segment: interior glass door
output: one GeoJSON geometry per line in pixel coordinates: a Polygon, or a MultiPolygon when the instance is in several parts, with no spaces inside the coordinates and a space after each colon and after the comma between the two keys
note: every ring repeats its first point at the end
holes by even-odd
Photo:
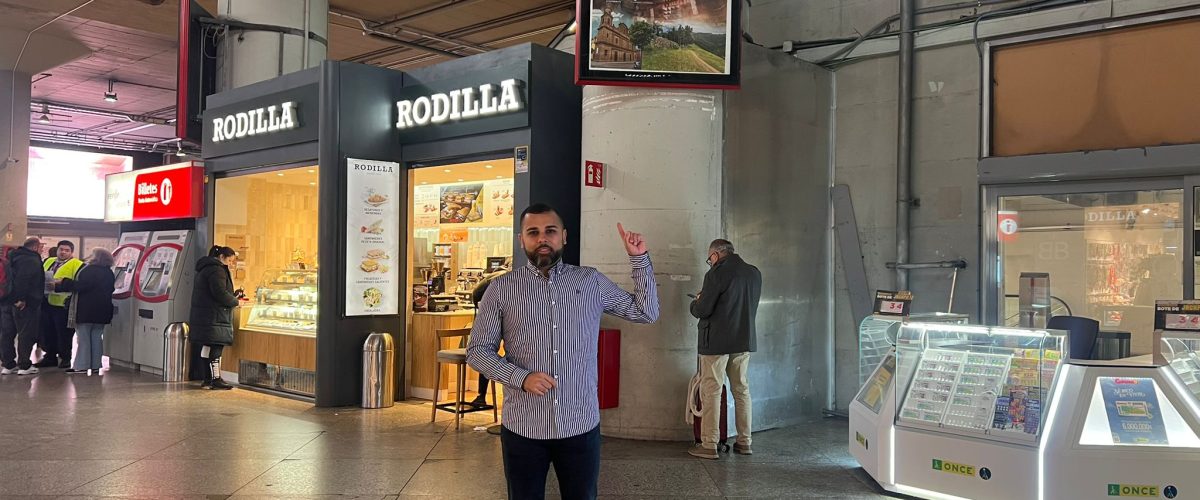
{"type": "Polygon", "coordinates": [[[1053,308],[1052,315],[1072,314],[1099,320],[1102,329],[1135,332],[1152,328],[1154,300],[1182,298],[1183,292],[1184,221],[1184,189],[1147,189],[1135,190],[1032,194],[1017,192],[999,194],[996,201],[996,278],[999,282],[998,323],[1014,325],[1018,320],[1019,275],[1023,272],[1049,272],[1053,308]]]}

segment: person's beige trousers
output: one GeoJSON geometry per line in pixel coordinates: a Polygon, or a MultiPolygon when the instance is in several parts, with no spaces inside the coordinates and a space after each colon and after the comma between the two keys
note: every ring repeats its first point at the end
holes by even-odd
{"type": "Polygon", "coordinates": [[[748,366],[750,358],[749,352],[727,355],[700,355],[700,371],[701,377],[700,390],[702,406],[701,440],[704,447],[714,449],[722,436],[719,436],[721,387],[728,381],[735,405],[736,416],[737,444],[747,446],[752,444],[751,434],[752,410],[750,389],[748,385],[748,366]]]}

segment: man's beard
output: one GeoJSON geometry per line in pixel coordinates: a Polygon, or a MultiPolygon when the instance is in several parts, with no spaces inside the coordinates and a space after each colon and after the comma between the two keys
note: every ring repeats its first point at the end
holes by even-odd
{"type": "Polygon", "coordinates": [[[526,250],[526,254],[529,261],[533,263],[536,267],[543,270],[548,269],[554,265],[560,260],[562,253],[561,249],[556,251],[547,245],[542,245],[531,251],[526,250]],[[541,248],[546,248],[551,251],[547,254],[538,253],[541,248]]]}

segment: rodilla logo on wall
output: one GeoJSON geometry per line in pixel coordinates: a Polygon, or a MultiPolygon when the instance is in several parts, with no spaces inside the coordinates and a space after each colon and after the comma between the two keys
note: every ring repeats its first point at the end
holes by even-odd
{"type": "Polygon", "coordinates": [[[244,112],[240,112],[225,116],[212,119],[213,129],[212,143],[220,142],[259,135],[265,135],[281,131],[294,129],[299,126],[296,119],[296,104],[292,102],[285,102],[279,105],[273,105],[244,112]]]}
{"type": "Polygon", "coordinates": [[[509,79],[500,82],[498,95],[496,86],[492,84],[481,85],[477,88],[471,87],[396,102],[398,115],[396,129],[407,129],[480,118],[519,111],[524,107],[520,90],[522,83],[516,79],[509,79]]]}

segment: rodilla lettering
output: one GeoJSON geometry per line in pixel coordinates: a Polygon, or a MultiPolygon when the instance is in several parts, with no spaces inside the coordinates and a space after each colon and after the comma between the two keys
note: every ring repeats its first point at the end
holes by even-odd
{"type": "Polygon", "coordinates": [[[523,108],[520,90],[520,82],[514,78],[500,82],[500,94],[496,96],[496,86],[492,84],[481,85],[477,88],[471,87],[396,102],[398,116],[396,126],[400,130],[436,124],[472,119],[519,111],[523,108]]]}

